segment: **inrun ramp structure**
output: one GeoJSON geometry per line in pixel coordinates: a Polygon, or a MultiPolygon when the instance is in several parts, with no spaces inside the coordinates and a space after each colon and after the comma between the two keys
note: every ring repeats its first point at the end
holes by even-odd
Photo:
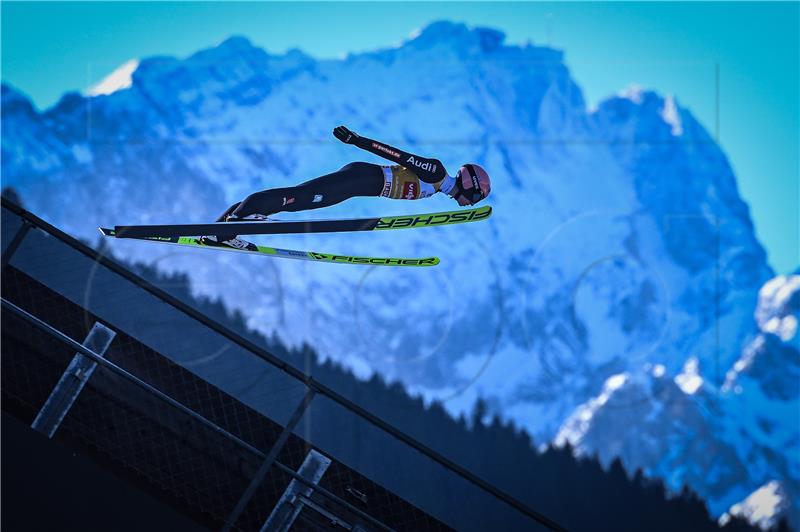
{"type": "Polygon", "coordinates": [[[206,528],[222,530],[559,530],[558,524],[450,459],[344,395],[241,336],[30,213],[2,199],[2,411],[68,447],[84,453],[206,528]]]}

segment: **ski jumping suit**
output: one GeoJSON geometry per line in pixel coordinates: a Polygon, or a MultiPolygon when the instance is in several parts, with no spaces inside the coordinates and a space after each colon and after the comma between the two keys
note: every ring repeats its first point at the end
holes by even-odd
{"type": "MultiPolygon", "coordinates": [[[[270,215],[282,211],[302,211],[330,206],[356,196],[381,196],[396,199],[414,200],[428,197],[438,192],[450,193],[454,186],[454,179],[450,177],[440,161],[417,156],[362,136],[358,136],[342,128],[345,133],[350,135],[348,142],[398,164],[386,166],[363,162],[356,162],[345,165],[338,171],[318,177],[293,187],[269,189],[252,194],[240,202],[231,206],[217,221],[225,221],[230,214],[240,219],[252,214],[270,215]]],[[[344,133],[336,132],[337,137],[344,133]]]]}

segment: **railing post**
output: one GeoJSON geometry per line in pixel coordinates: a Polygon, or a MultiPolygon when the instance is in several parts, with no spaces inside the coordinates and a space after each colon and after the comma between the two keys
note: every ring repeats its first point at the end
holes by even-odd
{"type": "Polygon", "coordinates": [[[264,461],[255,474],[236,506],[227,519],[225,525],[222,530],[225,532],[229,531],[235,524],[247,504],[276,460],[279,453],[282,449],[292,432],[299,422],[308,406],[316,393],[313,389],[309,388],[303,398],[294,411],[291,418],[270,450],[264,461]]]}
{"type": "Polygon", "coordinates": [[[2,268],[4,269],[19,246],[22,242],[27,233],[33,226],[28,220],[23,219],[22,224],[12,240],[3,252],[2,255],[2,268]]]}
{"type": "MultiPolygon", "coordinates": [[[[32,424],[32,428],[44,434],[49,438],[52,437],[96,368],[97,363],[79,352],[74,355],[72,360],[36,417],[32,424]]],[[[97,322],[91,329],[82,345],[97,354],[103,356],[116,335],[114,331],[97,322]]]]}
{"type": "MultiPolygon", "coordinates": [[[[304,504],[303,500],[309,497],[313,490],[310,486],[301,485],[297,480],[293,479],[289,484],[259,532],[283,532],[289,530],[296,519],[304,504]]],[[[307,455],[297,473],[315,485],[319,482],[332,460],[312,449],[307,455]]]]}

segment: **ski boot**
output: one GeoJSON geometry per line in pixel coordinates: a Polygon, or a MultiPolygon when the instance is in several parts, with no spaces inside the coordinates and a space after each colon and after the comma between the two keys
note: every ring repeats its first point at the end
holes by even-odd
{"type": "MultiPolygon", "coordinates": [[[[240,238],[235,235],[209,235],[205,236],[201,236],[199,240],[202,244],[212,246],[220,247],[225,246],[236,249],[252,251],[257,251],[258,249],[256,245],[240,238]]],[[[252,214],[241,218],[232,214],[225,217],[225,222],[229,222],[233,223],[247,221],[269,221],[268,216],[261,214],[252,214]]]]}

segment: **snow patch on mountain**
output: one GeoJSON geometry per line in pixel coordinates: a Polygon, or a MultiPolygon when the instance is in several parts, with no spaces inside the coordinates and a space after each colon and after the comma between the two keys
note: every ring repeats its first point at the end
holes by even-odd
{"type": "Polygon", "coordinates": [[[689,395],[693,395],[699,390],[703,383],[703,380],[698,371],[698,359],[695,357],[691,357],[685,363],[682,372],[675,377],[675,382],[683,392],[689,395]]]}
{"type": "Polygon", "coordinates": [[[797,332],[797,315],[792,311],[800,306],[798,293],[800,293],[800,274],[790,276],[779,276],[766,283],[759,292],[759,304],[756,310],[756,319],[762,331],[779,336],[783,342],[789,342],[794,338],[797,332]]]}
{"type": "Polygon", "coordinates": [[[564,424],[555,437],[553,443],[558,446],[563,446],[568,443],[576,447],[580,445],[581,440],[587,432],[589,428],[593,418],[600,408],[606,404],[616,391],[621,389],[630,378],[627,374],[622,373],[609,377],[604,384],[602,392],[595,398],[593,398],[584,405],[581,405],[575,412],[564,424]]]}
{"type": "Polygon", "coordinates": [[[671,126],[671,132],[673,136],[679,136],[683,133],[683,129],[678,110],[678,108],[672,95],[667,95],[664,100],[664,104],[661,111],[661,115],[664,121],[671,126]]]}
{"type": "Polygon", "coordinates": [[[622,90],[618,93],[618,97],[624,99],[628,100],[636,104],[641,104],[643,100],[644,88],[636,84],[632,84],[622,90]]]}
{"type": "Polygon", "coordinates": [[[766,531],[777,525],[780,518],[790,506],[787,496],[780,482],[773,480],[756,490],[741,502],[733,505],[719,520],[720,525],[724,526],[733,517],[742,517],[766,531]]]}
{"type": "Polygon", "coordinates": [[[87,90],[87,94],[91,96],[108,95],[121,90],[129,88],[132,84],[132,76],[140,64],[138,59],[132,59],[127,61],[99,82],[87,90]]]}

